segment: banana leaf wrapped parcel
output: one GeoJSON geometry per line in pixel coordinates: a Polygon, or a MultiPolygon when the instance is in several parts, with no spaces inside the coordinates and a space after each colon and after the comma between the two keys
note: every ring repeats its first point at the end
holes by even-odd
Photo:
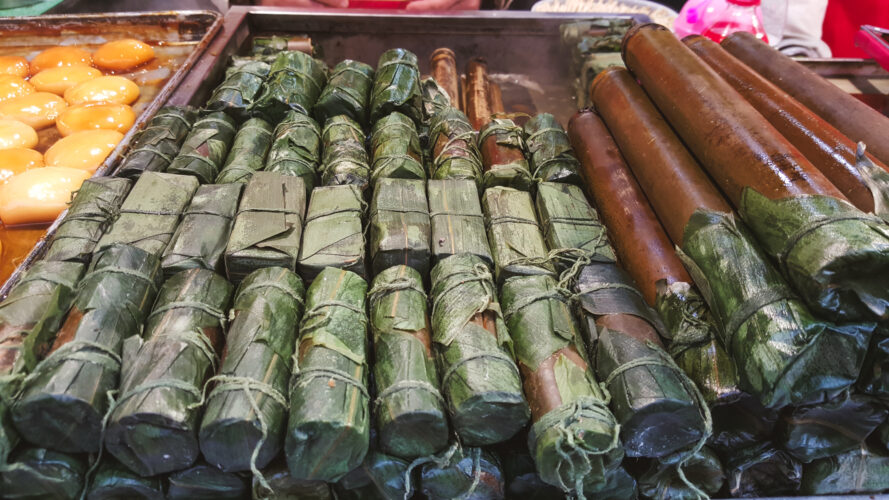
{"type": "Polygon", "coordinates": [[[504,187],[486,188],[483,197],[483,206],[485,210],[489,241],[495,265],[495,272],[498,282],[517,275],[554,274],[554,268],[549,259],[545,241],[539,227],[530,195],[526,192],[504,187]]]}
{"type": "Polygon", "coordinates": [[[408,116],[398,112],[394,112],[378,119],[375,123],[371,132],[370,148],[372,155],[372,169],[371,180],[374,185],[382,178],[420,179],[425,180],[427,176],[423,160],[423,151],[415,124],[408,116]]]}
{"type": "Polygon", "coordinates": [[[453,107],[447,92],[443,87],[439,85],[435,79],[431,77],[421,79],[420,85],[423,105],[423,121],[421,126],[427,126],[434,115],[453,107]]]}
{"type": "Polygon", "coordinates": [[[368,383],[367,339],[365,305],[367,283],[357,274],[342,269],[326,268],[315,279],[306,294],[306,311],[302,321],[290,387],[291,410],[288,423],[285,450],[290,471],[294,479],[335,481],[361,464],[368,450],[370,437],[370,417],[368,383]]]}
{"type": "Polygon", "coordinates": [[[468,445],[487,445],[508,440],[526,425],[531,414],[523,393],[520,374],[514,360],[512,341],[504,322],[490,270],[480,258],[467,254],[458,254],[441,260],[431,271],[431,290],[432,304],[431,319],[435,351],[442,379],[440,387],[447,403],[453,427],[462,442],[468,445]]]}
{"type": "Polygon", "coordinates": [[[421,471],[421,491],[429,500],[446,500],[458,498],[469,500],[497,500],[505,498],[505,488],[503,472],[499,458],[492,452],[479,448],[462,448],[456,444],[441,456],[423,465],[421,471]]]}
{"type": "Polygon", "coordinates": [[[363,277],[366,276],[365,241],[362,222],[366,209],[366,204],[358,187],[351,184],[336,186],[324,186],[313,189],[309,203],[298,263],[299,273],[307,281],[312,281],[325,267],[334,267],[349,270],[363,277]]]}
{"type": "Polygon", "coordinates": [[[133,140],[130,150],[115,172],[116,176],[134,179],[149,171],[164,172],[177,155],[183,142],[191,129],[197,116],[196,112],[191,108],[171,106],[166,106],[159,110],[142,131],[139,132],[133,140]]]}
{"type": "Polygon", "coordinates": [[[533,179],[525,153],[526,146],[524,141],[522,129],[509,119],[499,118],[494,118],[479,131],[477,142],[481,155],[484,169],[483,182],[485,187],[504,186],[526,191],[533,189],[533,179]]]}
{"type": "Polygon", "coordinates": [[[248,182],[241,200],[225,253],[225,266],[228,278],[234,282],[238,282],[251,272],[262,267],[283,267],[295,271],[299,253],[306,202],[306,190],[302,178],[267,172],[257,172],[248,182]]]}
{"type": "Polygon", "coordinates": [[[772,408],[818,402],[832,398],[855,383],[859,375],[874,324],[848,324],[839,326],[815,318],[788,288],[781,276],[766,260],[765,255],[754,245],[750,232],[730,215],[711,211],[699,210],[692,215],[685,230],[682,258],[716,318],[722,343],[738,368],[743,389],[758,398],[765,407],[772,408]]]}
{"type": "Polygon", "coordinates": [[[71,310],[61,327],[49,353],[33,370],[23,385],[21,394],[12,408],[12,417],[20,434],[31,443],[70,453],[99,452],[104,417],[109,405],[107,392],[117,388],[121,369],[120,357],[124,341],[140,332],[141,326],[151,308],[162,279],[159,258],[142,250],[128,245],[114,245],[99,253],[91,269],[80,282],[71,310]]]}
{"type": "Polygon", "coordinates": [[[346,116],[339,115],[328,119],[324,125],[322,133],[323,156],[320,168],[322,184],[328,186],[332,185],[353,184],[363,191],[368,186],[370,179],[370,167],[368,155],[364,144],[365,138],[364,133],[359,124],[346,116]]]}
{"type": "Polygon", "coordinates": [[[190,467],[199,455],[198,429],[203,389],[206,380],[213,374],[224,343],[223,332],[225,313],[232,295],[232,285],[214,272],[202,269],[191,269],[178,273],[166,281],[160,290],[153,309],[147,320],[143,337],[132,337],[124,344],[123,367],[118,397],[107,418],[105,445],[107,451],[130,469],[142,476],[151,476],[190,467]]]}
{"type": "Polygon", "coordinates": [[[112,458],[107,457],[102,460],[90,482],[87,495],[87,500],[117,500],[121,499],[144,500],[165,500],[164,490],[165,482],[163,477],[142,477],[127,468],[112,458]]]}
{"type": "Polygon", "coordinates": [[[270,149],[272,141],[273,126],[261,118],[255,117],[244,122],[238,130],[221,170],[214,181],[218,184],[235,183],[246,183],[254,172],[264,169],[266,157],[270,149]]]}
{"type": "Polygon", "coordinates": [[[407,473],[411,464],[403,459],[388,455],[372,449],[367,455],[361,465],[351,471],[335,484],[336,498],[340,500],[401,500],[406,497],[410,499],[414,492],[414,487],[409,481],[406,485],[406,476],[410,479],[412,475],[407,473]]]}
{"type": "Polygon", "coordinates": [[[532,410],[532,425],[528,438],[528,448],[537,466],[538,473],[543,481],[558,487],[564,492],[584,496],[585,484],[594,488],[605,484],[608,471],[618,466],[624,455],[620,447],[618,423],[608,407],[607,399],[600,387],[587,360],[581,334],[572,314],[568,296],[559,290],[555,279],[547,275],[514,276],[506,280],[501,289],[501,302],[506,323],[512,337],[518,366],[523,375],[525,394],[532,410]]]}
{"type": "Polygon", "coordinates": [[[420,180],[383,178],[379,181],[374,190],[370,208],[370,242],[369,247],[372,267],[374,275],[394,265],[407,265],[419,271],[422,276],[426,276],[429,268],[430,252],[430,236],[431,228],[424,181],[420,180]]]}
{"type": "Polygon", "coordinates": [[[290,50],[298,50],[311,55],[313,51],[311,38],[307,35],[298,35],[290,37],[278,36],[257,36],[253,38],[251,49],[251,54],[255,56],[268,55],[275,55],[280,52],[290,50]]]}
{"type": "Polygon", "coordinates": [[[311,115],[315,104],[327,80],[326,68],[311,56],[299,51],[284,51],[277,54],[270,67],[269,75],[263,83],[262,90],[250,108],[251,113],[262,117],[273,123],[281,121],[287,112],[292,110],[307,115],[311,115]]]}
{"type": "Polygon", "coordinates": [[[238,118],[245,118],[248,114],[248,110],[260,93],[263,83],[269,74],[270,66],[266,61],[254,60],[244,64],[230,66],[226,71],[225,77],[222,83],[214,89],[204,108],[210,111],[224,111],[238,118]]]}
{"type": "Polygon", "coordinates": [[[422,277],[416,270],[403,265],[390,267],[378,273],[368,294],[369,310],[374,350],[374,377],[376,392],[374,419],[378,434],[378,446],[383,453],[409,459],[431,455],[445,448],[449,437],[444,401],[439,390],[439,380],[432,351],[432,344],[422,277]]]}
{"type": "Polygon", "coordinates": [[[75,500],[79,498],[83,488],[84,476],[88,468],[85,456],[64,453],[46,449],[25,446],[17,449],[9,463],[0,468],[0,490],[3,499],[16,500],[37,500],[42,499],[65,500],[75,500]]]}
{"type": "Polygon", "coordinates": [[[242,500],[250,497],[250,487],[247,479],[233,473],[226,472],[207,464],[200,463],[192,467],[172,474],[168,477],[167,500],[242,500]]]}
{"type": "Polygon", "coordinates": [[[160,256],[168,244],[180,220],[181,216],[199,185],[196,177],[154,172],[146,172],[137,181],[121,206],[118,216],[109,229],[100,239],[94,251],[97,253],[114,244],[125,244],[134,246],[155,255],[160,256]]]}
{"type": "Polygon", "coordinates": [[[580,172],[580,164],[574,153],[566,132],[552,114],[542,113],[535,116],[523,126],[524,140],[528,150],[529,165],[533,177],[548,182],[559,182],[579,185],[581,181],[580,172]]]}
{"type": "Polygon", "coordinates": [[[308,116],[296,111],[289,111],[275,128],[273,141],[266,162],[264,170],[268,172],[274,172],[302,178],[305,184],[307,196],[315,185],[316,173],[320,162],[321,132],[317,122],[308,116]]]}
{"type": "Polygon", "coordinates": [[[708,496],[715,496],[722,488],[726,479],[726,475],[719,457],[706,446],[689,457],[682,465],[682,475],[679,474],[678,466],[674,463],[660,463],[656,460],[639,478],[639,491],[645,498],[661,498],[697,500],[701,498],[701,491],[708,496]]]}
{"type": "Polygon", "coordinates": [[[460,179],[451,180],[428,180],[427,185],[427,196],[430,210],[432,252],[433,258],[437,261],[452,255],[461,254],[470,254],[478,256],[489,266],[493,264],[493,260],[488,242],[484,220],[476,184],[470,180],[460,179]]]}
{"type": "Polygon", "coordinates": [[[863,445],[848,452],[834,456],[818,459],[809,464],[804,465],[800,490],[801,495],[829,495],[872,494],[883,493],[889,490],[889,455],[884,451],[879,451],[863,445]]]}
{"type": "Polygon", "coordinates": [[[579,259],[583,259],[593,262],[615,262],[616,258],[607,236],[605,227],[600,221],[597,211],[588,202],[581,188],[573,185],[551,182],[540,182],[537,187],[536,206],[544,238],[550,250],[561,252],[557,265],[564,270],[579,259]]]}
{"type": "Polygon", "coordinates": [[[207,396],[199,434],[202,455],[210,464],[226,472],[246,471],[267,466],[282,449],[286,422],[287,405],[286,392],[292,366],[291,358],[295,346],[297,327],[301,318],[305,290],[301,279],[289,269],[279,268],[261,268],[247,276],[239,286],[230,315],[231,321],[226,338],[226,354],[216,376],[212,380],[215,384],[207,396]]]}
{"type": "Polygon", "coordinates": [[[371,93],[370,122],[375,123],[385,116],[394,112],[398,112],[405,115],[416,123],[421,123],[423,118],[422,108],[423,104],[420,86],[419,72],[417,56],[408,50],[398,48],[388,50],[379,57],[371,93]]]}
{"type": "Polygon", "coordinates": [[[797,493],[800,487],[802,478],[802,468],[801,464],[785,452],[769,443],[765,443],[738,451],[728,458],[724,465],[726,473],[728,492],[732,497],[759,497],[785,495],[793,495],[797,493]]]}
{"type": "Polygon", "coordinates": [[[84,181],[69,207],[65,216],[53,235],[46,253],[42,259],[61,261],[67,260],[88,262],[99,239],[112,222],[116,212],[132,187],[132,181],[124,178],[110,177],[101,177],[84,181]]]}
{"type": "Polygon", "coordinates": [[[292,477],[283,456],[282,456],[261,472],[269,489],[266,489],[255,476],[252,487],[254,494],[254,498],[266,498],[270,500],[335,500],[333,495],[331,485],[323,481],[309,481],[297,480],[292,477]]]}
{"type": "Polygon", "coordinates": [[[220,111],[211,113],[197,120],[182,145],[179,153],[170,164],[167,169],[167,173],[196,176],[201,184],[211,183],[215,180],[225,160],[237,130],[237,126],[234,120],[225,113],[220,111]]]}
{"type": "Polygon", "coordinates": [[[431,162],[430,179],[470,179],[480,186],[482,179],[482,164],[481,155],[476,144],[476,135],[474,130],[465,115],[456,108],[448,107],[432,116],[429,125],[429,138],[431,162]]]}
{"type": "Polygon", "coordinates": [[[558,498],[564,495],[561,490],[543,481],[537,473],[535,462],[527,451],[526,439],[521,439],[520,446],[498,453],[501,459],[505,482],[505,493],[508,498],[520,498],[524,500],[548,500],[558,498]]]}
{"type": "Polygon", "coordinates": [[[321,125],[334,116],[344,115],[363,125],[367,124],[370,102],[370,92],[373,84],[374,72],[373,67],[361,62],[347,59],[340,62],[334,67],[330,74],[326,85],[315,105],[314,116],[321,125]]]}
{"type": "Polygon", "coordinates": [[[856,387],[862,393],[878,397],[889,394],[889,322],[880,322],[874,332],[856,387]]]}
{"type": "Polygon", "coordinates": [[[622,465],[610,471],[606,474],[605,483],[600,486],[586,489],[585,492],[589,498],[594,498],[598,500],[635,500],[638,496],[637,481],[622,465]]]}

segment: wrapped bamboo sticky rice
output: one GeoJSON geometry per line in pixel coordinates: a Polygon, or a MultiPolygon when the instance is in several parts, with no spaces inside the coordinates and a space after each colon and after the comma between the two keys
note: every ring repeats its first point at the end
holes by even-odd
{"type": "Polygon", "coordinates": [[[443,47],[435,50],[430,56],[430,73],[432,77],[441,88],[444,89],[451,103],[456,109],[460,109],[461,97],[459,86],[460,80],[460,76],[457,69],[455,52],[448,48],[443,47]]]}
{"type": "Polygon", "coordinates": [[[212,111],[224,111],[238,118],[245,118],[248,114],[248,110],[260,93],[263,83],[269,75],[270,66],[267,62],[256,60],[240,65],[233,65],[227,69],[223,82],[216,87],[205,105],[205,109],[212,111]]]}
{"type": "Polygon", "coordinates": [[[475,132],[464,114],[455,108],[450,107],[435,114],[429,122],[429,137],[431,161],[430,179],[469,179],[480,185],[482,181],[482,165],[481,154],[477,148],[475,132]]]}
{"type": "Polygon", "coordinates": [[[258,478],[254,477],[253,490],[257,497],[275,500],[334,500],[331,485],[323,481],[306,481],[294,479],[291,475],[283,456],[278,459],[262,471],[265,483],[271,489],[265,490],[259,482],[258,478]]]}
{"type": "Polygon", "coordinates": [[[422,95],[420,89],[419,73],[417,56],[408,50],[402,49],[392,49],[383,53],[380,57],[377,66],[370,98],[371,103],[370,112],[370,122],[375,123],[382,118],[394,112],[398,112],[405,115],[416,123],[420,123],[422,119],[422,95]]]}
{"type": "Polygon", "coordinates": [[[544,239],[539,227],[530,195],[526,192],[506,187],[486,188],[483,197],[483,203],[488,231],[488,237],[494,261],[497,280],[502,283],[507,278],[519,275],[554,274],[554,267],[550,261],[544,239]]]}
{"type": "Polygon", "coordinates": [[[764,443],[741,450],[731,455],[724,464],[727,478],[727,486],[729,494],[734,497],[757,497],[781,495],[794,495],[800,488],[802,476],[802,465],[785,452],[768,443],[764,443]]]}
{"type": "Polygon", "coordinates": [[[718,456],[708,447],[704,447],[683,463],[680,476],[679,470],[672,464],[652,463],[649,468],[639,478],[639,493],[646,498],[697,499],[702,497],[701,493],[710,496],[715,496],[723,487],[726,477],[725,472],[718,456]]]}
{"type": "Polygon", "coordinates": [[[469,180],[453,179],[455,180],[428,180],[427,185],[427,196],[429,203],[431,226],[432,255],[436,262],[451,255],[462,254],[471,254],[480,257],[489,267],[493,262],[485,228],[484,218],[479,200],[479,195],[475,183],[469,180]]]}
{"type": "Polygon", "coordinates": [[[107,418],[104,447],[129,469],[145,477],[174,471],[192,466],[199,454],[198,430],[204,383],[215,371],[224,342],[223,327],[233,288],[225,279],[211,271],[200,269],[191,269],[178,273],[166,281],[159,292],[153,309],[147,320],[142,337],[132,337],[124,344],[123,367],[118,396],[107,418]]]}
{"type": "Polygon", "coordinates": [[[397,111],[376,120],[371,133],[370,149],[372,157],[372,171],[371,180],[375,185],[380,178],[426,179],[426,172],[423,160],[423,152],[414,122],[407,116],[397,111]]]}
{"type": "Polygon", "coordinates": [[[168,477],[167,500],[239,500],[249,497],[249,484],[246,479],[238,475],[224,471],[207,464],[200,463],[192,467],[172,474],[168,477]]]}
{"type": "Polygon", "coordinates": [[[520,498],[528,500],[545,500],[559,497],[564,494],[560,489],[544,482],[537,473],[536,465],[527,448],[526,439],[520,439],[525,436],[519,435],[517,439],[510,440],[511,445],[514,441],[516,445],[498,449],[502,464],[506,489],[505,493],[508,498],[520,498]]]}
{"type": "Polygon", "coordinates": [[[424,276],[428,274],[430,255],[430,221],[424,180],[382,178],[376,185],[370,207],[370,241],[369,246],[372,268],[375,274],[392,266],[401,264],[410,266],[417,270],[424,276]]]}
{"type": "Polygon", "coordinates": [[[254,172],[264,168],[266,157],[271,147],[273,128],[269,123],[261,118],[251,118],[243,123],[238,130],[221,170],[214,181],[218,184],[233,183],[246,183],[254,172]]]}
{"type": "Polygon", "coordinates": [[[113,458],[105,456],[96,470],[90,481],[86,498],[90,500],[115,500],[119,499],[164,500],[164,477],[142,477],[128,469],[113,458]]]}
{"type": "Polygon", "coordinates": [[[285,444],[286,457],[294,479],[335,481],[362,463],[369,446],[370,418],[368,385],[367,336],[365,305],[367,283],[358,275],[346,270],[326,268],[315,279],[307,291],[305,311],[301,326],[290,387],[290,413],[285,444]]]}
{"type": "Polygon", "coordinates": [[[358,123],[343,115],[338,115],[327,120],[322,131],[322,137],[323,155],[320,169],[322,185],[328,186],[332,185],[353,184],[363,191],[368,185],[370,181],[370,167],[369,158],[364,145],[364,133],[358,123]]]}
{"type": "Polygon", "coordinates": [[[327,80],[326,68],[317,60],[300,51],[280,51],[271,64],[268,76],[263,83],[261,92],[250,108],[251,113],[258,115],[273,123],[281,121],[287,112],[292,110],[310,116],[327,80]]]}
{"type": "Polygon", "coordinates": [[[428,130],[428,125],[433,116],[448,109],[453,109],[451,100],[446,90],[438,84],[434,78],[428,77],[421,80],[421,90],[423,105],[423,122],[421,126],[420,136],[424,136],[422,130],[428,130]]]}
{"type": "Polygon", "coordinates": [[[130,151],[121,163],[116,172],[117,176],[136,179],[144,172],[154,171],[159,172],[164,172],[177,155],[197,116],[193,109],[173,106],[168,106],[160,109],[144,128],[133,140],[130,151]]]}
{"type": "Polygon", "coordinates": [[[275,128],[273,141],[266,162],[264,170],[270,172],[279,173],[302,178],[308,194],[315,185],[316,173],[320,162],[321,132],[318,123],[308,116],[300,112],[289,110],[275,128]]]}
{"type": "Polygon", "coordinates": [[[248,275],[238,288],[230,315],[231,321],[226,338],[226,354],[214,379],[215,384],[207,396],[199,436],[202,455],[210,464],[228,472],[235,472],[261,469],[270,463],[283,447],[288,402],[286,396],[296,338],[297,327],[301,318],[305,291],[301,279],[289,269],[277,267],[259,269],[248,275]]]}
{"type": "Polygon", "coordinates": [[[0,489],[4,499],[18,500],[35,499],[75,500],[79,498],[83,488],[84,476],[88,467],[85,457],[41,448],[22,446],[14,453],[9,463],[4,465],[0,471],[0,489]]]}
{"type": "Polygon", "coordinates": [[[885,492],[889,487],[889,457],[884,450],[877,450],[863,445],[848,452],[829,457],[819,459],[803,466],[800,494],[805,495],[875,494],[885,492]]]}
{"type": "Polygon", "coordinates": [[[524,139],[528,152],[529,165],[533,178],[548,182],[558,182],[574,184],[580,184],[579,163],[573,151],[566,132],[552,114],[542,113],[530,119],[523,127],[524,139]]]}
{"type": "Polygon", "coordinates": [[[429,500],[442,500],[460,498],[475,500],[487,499],[496,500],[505,498],[505,487],[502,467],[499,458],[492,452],[479,448],[463,448],[456,444],[441,456],[423,465],[421,471],[420,490],[429,500]]]}
{"type": "Polygon", "coordinates": [[[497,186],[506,186],[525,191],[531,190],[533,186],[533,180],[528,162],[525,156],[526,147],[522,129],[516,125],[512,120],[504,118],[495,118],[482,127],[478,136],[477,143],[482,157],[484,170],[483,183],[486,188],[497,186]]]}
{"type": "Polygon", "coordinates": [[[584,262],[615,262],[615,255],[607,236],[605,228],[599,219],[597,211],[592,207],[579,187],[562,183],[540,182],[537,187],[536,208],[544,238],[549,249],[560,252],[555,264],[563,270],[582,258],[584,262]]]}
{"type": "Polygon", "coordinates": [[[365,499],[384,500],[398,500],[406,497],[411,498],[414,492],[414,486],[411,482],[412,476],[408,471],[411,464],[406,460],[379,452],[371,449],[359,467],[351,471],[334,485],[337,500],[361,500],[365,499]]]}
{"type": "Polygon", "coordinates": [[[193,175],[203,184],[213,182],[222,168],[237,129],[235,121],[223,112],[213,112],[197,120],[181,147],[179,153],[165,170],[171,174],[193,175]]]}
{"type": "Polygon", "coordinates": [[[331,118],[340,115],[344,115],[361,124],[366,126],[369,113],[370,93],[374,78],[374,71],[372,67],[364,63],[347,59],[338,63],[331,72],[326,86],[317,101],[314,110],[314,116],[321,125],[331,118]]]}
{"type": "Polygon", "coordinates": [[[366,275],[365,248],[365,240],[362,221],[366,211],[366,204],[358,187],[352,184],[333,186],[324,186],[315,188],[312,193],[307,212],[298,264],[300,275],[307,281],[312,281],[325,267],[334,267],[349,270],[363,277],[366,275]]]}
{"type": "Polygon", "coordinates": [[[476,131],[480,130],[492,120],[496,105],[492,101],[491,83],[488,76],[487,63],[485,59],[476,57],[468,61],[466,68],[466,79],[463,86],[465,105],[463,109],[472,126],[476,131]]]}

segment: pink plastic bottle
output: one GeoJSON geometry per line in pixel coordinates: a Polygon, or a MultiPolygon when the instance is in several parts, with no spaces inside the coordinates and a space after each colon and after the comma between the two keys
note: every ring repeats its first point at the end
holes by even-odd
{"type": "Polygon", "coordinates": [[[742,31],[751,33],[768,44],[768,39],[762,21],[761,0],[726,0],[727,4],[726,8],[716,15],[705,31],[701,34],[719,43],[731,33],[742,31]]]}
{"type": "Polygon", "coordinates": [[[713,23],[714,16],[726,8],[726,0],[688,0],[684,5],[674,23],[674,30],[678,37],[683,38],[686,36],[694,34],[700,34],[713,23]]]}

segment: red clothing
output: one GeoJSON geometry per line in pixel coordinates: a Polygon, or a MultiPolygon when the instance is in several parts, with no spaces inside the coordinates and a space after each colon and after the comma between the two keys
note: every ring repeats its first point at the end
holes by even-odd
{"type": "Polygon", "coordinates": [[[889,29],[889,0],[829,0],[823,27],[823,39],[831,48],[834,57],[840,58],[844,57],[869,58],[869,56],[854,45],[854,37],[860,26],[866,24],[889,29]]]}

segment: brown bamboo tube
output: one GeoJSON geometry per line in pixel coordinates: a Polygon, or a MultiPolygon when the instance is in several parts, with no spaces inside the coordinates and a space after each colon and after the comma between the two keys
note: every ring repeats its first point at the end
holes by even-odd
{"type": "Polygon", "coordinates": [[[453,106],[461,110],[462,98],[459,89],[460,76],[457,69],[455,53],[450,48],[438,48],[431,54],[430,59],[431,74],[433,78],[447,93],[453,106]]]}
{"type": "Polygon", "coordinates": [[[889,118],[849,94],[804,66],[746,33],[734,33],[721,42],[724,49],[790,95],[852,140],[864,142],[870,152],[885,164],[889,166],[889,118]]]}
{"type": "Polygon", "coordinates": [[[499,85],[489,80],[488,92],[488,99],[490,104],[490,108],[493,115],[501,115],[505,113],[505,107],[503,102],[501,89],[499,85]]]}
{"type": "Polygon", "coordinates": [[[595,112],[587,110],[578,113],[569,121],[568,132],[570,140],[581,164],[586,190],[595,201],[603,222],[608,229],[609,235],[622,266],[635,281],[647,302],[653,305],[656,297],[656,282],[664,278],[669,283],[677,281],[691,282],[690,278],[676,256],[673,245],[667,236],[639,185],[631,173],[606,126],[595,112]]]}
{"type": "Polygon", "coordinates": [[[622,44],[623,58],[627,66],[688,147],[730,199],[737,205],[740,201],[743,189],[749,186],[770,199],[812,194],[826,195],[845,200],[841,192],[818,170],[753,107],[711,68],[663,26],[652,24],[634,26],[627,33],[622,44]]]}
{"type": "MultiPolygon", "coordinates": [[[[857,167],[857,145],[831,125],[813,113],[798,101],[754,71],[710,39],[700,36],[685,37],[682,41],[700,57],[737,91],[832,182],[856,207],[866,212],[872,212],[875,206],[872,192],[867,186],[857,167]]],[[[885,169],[880,161],[872,157],[873,161],[885,169]]]]}
{"type": "Polygon", "coordinates": [[[611,67],[600,73],[590,86],[590,97],[619,147],[627,163],[665,229],[675,244],[681,245],[686,224],[696,209],[703,208],[729,213],[732,209],[707,175],[685,147],[645,93],[625,68],[611,67]]]}
{"type": "Polygon", "coordinates": [[[489,101],[490,97],[489,84],[487,73],[487,64],[485,60],[481,58],[474,58],[469,61],[466,71],[466,84],[464,88],[466,109],[465,110],[467,116],[471,124],[475,130],[479,130],[491,120],[492,112],[491,105],[489,101]]]}

